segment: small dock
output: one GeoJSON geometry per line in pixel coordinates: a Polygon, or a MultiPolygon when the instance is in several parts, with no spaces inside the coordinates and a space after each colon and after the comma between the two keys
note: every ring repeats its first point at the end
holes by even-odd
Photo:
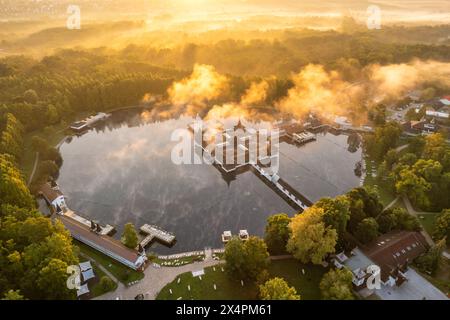
{"type": "Polygon", "coordinates": [[[176,238],[174,234],[164,230],[154,225],[146,224],[140,227],[141,234],[142,233],[146,234],[146,237],[138,244],[143,248],[144,248],[151,243],[156,240],[164,244],[169,246],[173,244],[176,238]]]}
{"type": "MultiPolygon", "coordinates": [[[[74,220],[92,229],[92,225],[93,221],[82,217],[81,215],[69,209],[69,210],[63,213],[63,215],[69,217],[74,220]]],[[[98,231],[99,229],[98,233],[101,235],[108,235],[112,234],[115,230],[115,228],[108,224],[105,226],[99,226],[98,231]]],[[[98,225],[98,223],[95,224],[98,225]]]]}
{"type": "Polygon", "coordinates": [[[75,122],[70,125],[70,129],[74,131],[79,133],[84,131],[85,130],[86,130],[91,126],[100,121],[102,121],[110,117],[111,115],[112,114],[100,112],[95,115],[89,117],[83,120],[75,122]]]}
{"type": "Polygon", "coordinates": [[[292,136],[293,141],[299,144],[303,144],[311,141],[315,141],[316,139],[315,135],[313,133],[307,132],[303,132],[299,133],[294,133],[292,136]]]}

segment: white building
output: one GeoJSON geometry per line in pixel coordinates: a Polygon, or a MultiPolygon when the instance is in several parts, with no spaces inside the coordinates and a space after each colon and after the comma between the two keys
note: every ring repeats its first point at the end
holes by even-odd
{"type": "Polygon", "coordinates": [[[64,213],[68,211],[68,208],[66,204],[64,196],[59,189],[57,185],[53,186],[50,185],[50,183],[46,183],[41,186],[40,191],[40,195],[45,199],[47,203],[50,207],[53,212],[60,214],[64,213]]]}

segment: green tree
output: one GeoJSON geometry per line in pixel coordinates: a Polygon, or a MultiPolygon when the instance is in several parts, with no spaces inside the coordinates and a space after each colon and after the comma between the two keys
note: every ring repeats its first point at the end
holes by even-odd
{"type": "Polygon", "coordinates": [[[48,264],[41,269],[37,281],[37,286],[41,291],[44,298],[52,300],[57,299],[73,299],[75,295],[74,291],[69,290],[66,285],[68,276],[67,271],[67,263],[58,259],[51,259],[48,264]]]}
{"type": "Polygon", "coordinates": [[[386,154],[384,158],[384,161],[387,169],[390,170],[392,169],[393,165],[397,162],[399,157],[397,152],[393,148],[386,153],[386,154]]]}
{"type": "Polygon", "coordinates": [[[436,95],[436,89],[432,87],[428,87],[428,88],[423,89],[421,93],[421,100],[429,100],[433,99],[436,95]]]}
{"type": "Polygon", "coordinates": [[[44,181],[48,180],[48,177],[53,177],[51,178],[56,179],[59,173],[59,168],[56,163],[50,160],[45,160],[41,162],[40,162],[38,166],[37,173],[38,178],[35,179],[39,181],[44,181]]]}
{"type": "Polygon", "coordinates": [[[397,208],[390,208],[383,211],[381,215],[377,218],[377,222],[379,226],[379,231],[382,233],[386,233],[393,230],[420,231],[421,229],[421,225],[417,217],[411,215],[407,213],[405,209],[396,207],[397,208]]]}
{"type": "Polygon", "coordinates": [[[368,243],[376,239],[378,235],[378,227],[379,227],[377,222],[374,218],[370,217],[371,218],[366,218],[361,221],[358,225],[355,234],[354,234],[356,238],[364,244],[368,243]]]}
{"type": "Polygon", "coordinates": [[[63,160],[61,156],[61,155],[57,149],[53,147],[49,147],[46,151],[42,153],[42,159],[40,156],[40,159],[45,160],[49,160],[53,162],[59,167],[61,167],[63,160]]]}
{"type": "Polygon", "coordinates": [[[290,287],[285,280],[281,278],[275,277],[275,278],[268,280],[264,285],[260,285],[259,288],[260,292],[260,296],[262,300],[300,300],[300,296],[297,293],[294,287],[290,287]]]}
{"type": "Polygon", "coordinates": [[[425,109],[421,109],[417,112],[416,113],[416,109],[412,108],[408,110],[405,115],[405,119],[409,121],[419,121],[425,114],[425,109]]]}
{"type": "Polygon", "coordinates": [[[24,300],[24,296],[20,294],[20,291],[18,290],[10,290],[3,296],[5,297],[1,300],[24,300]]]}
{"type": "Polygon", "coordinates": [[[274,255],[286,253],[286,245],[290,235],[290,230],[288,226],[291,220],[287,214],[277,214],[269,217],[267,223],[265,230],[265,237],[264,239],[267,245],[269,252],[274,255]]]}
{"type": "Polygon", "coordinates": [[[382,104],[379,104],[369,110],[368,115],[368,119],[373,122],[376,126],[381,126],[385,124],[386,122],[386,106],[382,104]]]}
{"type": "Polygon", "coordinates": [[[358,225],[361,221],[367,217],[378,217],[383,209],[383,205],[380,200],[377,190],[369,188],[363,187],[359,187],[351,190],[346,195],[349,201],[350,219],[348,223],[348,229],[351,233],[355,233],[358,225]]]}
{"type": "Polygon", "coordinates": [[[414,203],[420,206],[428,206],[430,202],[427,193],[431,188],[430,183],[426,181],[423,177],[417,175],[414,171],[408,167],[402,170],[401,169],[399,176],[396,181],[395,186],[397,193],[408,196],[409,199],[414,203]]]}
{"type": "Polygon", "coordinates": [[[34,151],[42,153],[46,152],[47,150],[50,146],[46,140],[36,135],[31,138],[31,144],[34,151]]]}
{"type": "Polygon", "coordinates": [[[366,144],[367,152],[373,157],[378,160],[381,160],[386,154],[389,150],[395,148],[398,143],[402,129],[399,124],[393,122],[389,122],[382,126],[376,128],[373,136],[366,136],[366,144]]]}
{"type": "Polygon", "coordinates": [[[35,90],[31,89],[24,91],[23,97],[24,101],[31,104],[36,104],[38,100],[39,99],[37,94],[35,90]]]}
{"type": "Polygon", "coordinates": [[[124,229],[121,240],[123,244],[129,248],[133,249],[137,247],[138,243],[138,238],[137,233],[135,229],[135,227],[132,223],[129,223],[125,224],[124,229]]]}
{"type": "Polygon", "coordinates": [[[47,123],[52,124],[54,124],[58,122],[59,121],[59,117],[57,109],[53,105],[49,105],[46,113],[47,123]]]}
{"type": "Polygon", "coordinates": [[[398,162],[400,165],[413,166],[417,161],[418,160],[416,155],[413,153],[407,153],[400,157],[400,158],[398,161],[398,162]]]}
{"type": "Polygon", "coordinates": [[[263,269],[258,275],[256,279],[256,283],[258,286],[261,285],[265,284],[269,279],[270,281],[271,276],[268,270],[267,269],[263,269]]]}
{"type": "Polygon", "coordinates": [[[348,198],[344,196],[339,196],[335,198],[322,198],[313,205],[318,208],[322,208],[324,212],[323,217],[323,221],[325,225],[337,231],[338,241],[339,247],[342,247],[344,235],[346,231],[347,225],[350,218],[350,204],[348,198]]]}
{"type": "Polygon", "coordinates": [[[418,257],[415,262],[419,268],[422,272],[426,272],[432,274],[434,274],[436,271],[442,258],[442,253],[446,247],[446,239],[444,238],[437,242],[435,246],[431,247],[428,252],[418,257]]]}
{"type": "Polygon", "coordinates": [[[450,245],[450,209],[447,209],[442,211],[442,212],[437,218],[435,222],[433,233],[433,239],[435,240],[439,240],[445,238],[446,238],[446,241],[447,245],[450,245]]]}
{"type": "Polygon", "coordinates": [[[16,118],[13,114],[7,113],[5,116],[5,125],[0,137],[0,153],[5,153],[13,156],[17,159],[19,158],[22,152],[23,146],[23,127],[21,123],[16,118]]]}
{"type": "Polygon", "coordinates": [[[256,237],[251,237],[246,241],[241,241],[239,238],[235,237],[228,242],[225,247],[224,257],[225,261],[225,270],[230,276],[238,280],[247,279],[256,280],[261,273],[265,270],[269,262],[269,256],[265,242],[261,239],[256,237]]]}
{"type": "Polygon", "coordinates": [[[442,160],[445,156],[447,151],[449,148],[445,140],[444,136],[440,133],[435,133],[425,137],[425,144],[423,152],[423,158],[438,161],[442,160]]]}
{"type": "Polygon", "coordinates": [[[99,284],[103,291],[103,292],[107,292],[112,291],[115,287],[116,285],[112,279],[111,279],[107,276],[103,276],[100,280],[99,284]]]}
{"type": "Polygon", "coordinates": [[[20,207],[32,208],[35,206],[35,202],[28,189],[23,179],[23,176],[13,162],[11,157],[4,155],[0,155],[0,197],[2,204],[12,204],[16,205],[20,207]]]}
{"type": "Polygon", "coordinates": [[[345,268],[341,269],[331,270],[324,275],[320,283],[320,287],[322,298],[326,300],[353,300],[354,296],[352,292],[352,282],[353,276],[351,271],[345,268]]]}
{"type": "Polygon", "coordinates": [[[336,230],[326,225],[323,220],[324,210],[313,206],[305,210],[303,213],[296,216],[292,219],[289,225],[291,232],[291,236],[288,242],[287,247],[288,252],[292,253],[294,257],[304,263],[308,263],[321,264],[326,256],[331,253],[335,252],[335,248],[337,240],[337,234],[336,230]]]}
{"type": "Polygon", "coordinates": [[[425,139],[421,136],[417,136],[415,137],[414,137],[409,140],[409,144],[407,148],[408,152],[411,153],[415,154],[418,158],[419,157],[422,155],[423,150],[425,146],[425,139]]]}

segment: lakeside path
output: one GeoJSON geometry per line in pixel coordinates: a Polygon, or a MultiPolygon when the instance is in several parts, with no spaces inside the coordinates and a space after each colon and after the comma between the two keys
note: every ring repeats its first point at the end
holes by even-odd
{"type": "MultiPolygon", "coordinates": [[[[402,198],[409,214],[413,215],[417,217],[420,215],[435,214],[437,213],[435,212],[426,212],[416,211],[412,205],[408,197],[404,196],[402,198]]],[[[430,246],[434,246],[435,244],[433,240],[429,234],[424,230],[421,231],[421,232],[430,246]]],[[[450,251],[448,248],[442,252],[442,256],[446,258],[446,259],[450,259],[450,251]]]]}
{"type": "Polygon", "coordinates": [[[28,185],[29,187],[33,179],[34,175],[36,171],[39,160],[39,152],[36,152],[35,160],[34,163],[32,171],[29,178],[27,186],[28,185]]]}
{"type": "MultiPolygon", "coordinates": [[[[403,196],[402,199],[404,203],[409,214],[417,217],[418,219],[418,215],[426,214],[430,214],[432,213],[423,212],[419,212],[415,210],[407,196],[403,196]]],[[[423,229],[423,230],[419,232],[424,236],[428,244],[432,247],[434,246],[434,242],[429,234],[423,229]]]]}
{"type": "Polygon", "coordinates": [[[394,200],[390,201],[392,202],[388,204],[383,210],[383,211],[391,208],[400,198],[398,195],[394,200]]]}
{"type": "Polygon", "coordinates": [[[109,292],[93,299],[96,300],[133,300],[138,294],[144,294],[145,300],[155,300],[161,289],[174,280],[181,274],[187,272],[198,271],[208,267],[223,263],[223,261],[212,260],[211,258],[201,262],[196,262],[178,267],[165,267],[155,268],[152,264],[148,266],[144,272],[145,277],[136,284],[129,287],[127,287],[120,283],[117,289],[113,292],[109,292]]]}

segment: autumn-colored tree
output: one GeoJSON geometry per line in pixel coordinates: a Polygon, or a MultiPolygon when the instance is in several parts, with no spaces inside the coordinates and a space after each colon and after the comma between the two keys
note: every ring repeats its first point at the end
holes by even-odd
{"type": "Polygon", "coordinates": [[[324,210],[313,206],[307,209],[301,214],[294,217],[289,225],[291,232],[291,236],[288,242],[287,247],[288,252],[292,253],[294,257],[304,263],[308,263],[321,264],[326,256],[331,253],[335,252],[335,248],[337,240],[337,234],[336,230],[326,225],[323,220],[324,210]]]}

